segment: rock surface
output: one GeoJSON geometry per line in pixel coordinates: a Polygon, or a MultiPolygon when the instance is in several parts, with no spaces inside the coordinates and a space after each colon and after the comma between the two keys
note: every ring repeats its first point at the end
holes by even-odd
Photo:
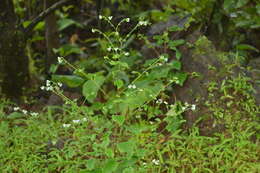
{"type": "MultiPolygon", "coordinates": [[[[250,82],[255,90],[252,95],[255,100],[258,106],[260,103],[260,87],[259,83],[260,75],[260,58],[256,58],[250,62],[247,69],[237,66],[234,68],[229,68],[234,62],[229,60],[225,61],[220,56],[221,52],[217,52],[213,45],[207,38],[203,36],[199,36],[199,33],[195,33],[185,39],[195,46],[192,48],[187,48],[187,46],[183,46],[181,50],[183,54],[182,63],[182,70],[190,74],[188,79],[185,83],[183,87],[175,87],[173,95],[174,99],[191,104],[197,105],[197,111],[187,111],[184,116],[187,121],[185,127],[189,128],[201,118],[205,115],[210,115],[211,113],[209,109],[204,105],[209,99],[210,93],[208,89],[211,84],[215,83],[216,87],[220,87],[224,79],[230,78],[240,75],[252,78],[249,82],[250,82]],[[194,35],[198,37],[194,39],[194,35]]],[[[225,124],[214,124],[211,118],[207,118],[199,123],[200,130],[202,135],[210,135],[216,132],[219,132],[225,128],[225,124]]],[[[214,95],[214,99],[219,100],[218,95],[214,95]]]]}

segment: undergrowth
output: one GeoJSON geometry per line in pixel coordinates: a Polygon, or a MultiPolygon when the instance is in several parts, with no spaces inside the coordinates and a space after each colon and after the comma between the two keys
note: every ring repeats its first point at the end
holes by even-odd
{"type": "Polygon", "coordinates": [[[182,86],[187,77],[186,73],[181,71],[181,54],[177,47],[186,43],[183,39],[172,41],[169,37],[169,33],[181,30],[186,28],[172,28],[168,31],[154,37],[153,44],[143,36],[139,35],[142,40],[158,53],[154,59],[142,60],[136,50],[132,50],[126,46],[133,34],[139,27],[149,25],[148,21],[139,21],[133,29],[127,35],[121,36],[119,29],[121,23],[130,22],[128,18],[124,19],[117,25],[112,24],[112,17],[99,17],[109,23],[114,30],[108,33],[93,28],[93,32],[101,34],[100,42],[104,55],[102,62],[105,67],[96,73],[87,72],[87,68],[75,66],[63,57],[59,57],[59,63],[72,69],[73,75],[53,75],[53,81],[46,80],[46,85],[40,89],[53,92],[62,98],[65,104],[60,107],[51,106],[47,107],[40,113],[32,112],[25,110],[5,101],[0,104],[0,171],[5,172],[17,172],[21,173],[38,172],[71,172],[94,173],[118,173],[149,172],[153,173],[192,172],[210,173],[221,172],[259,172],[259,116],[259,109],[250,95],[252,88],[246,78],[242,76],[226,78],[220,86],[214,85],[214,81],[209,87],[210,96],[205,105],[210,111],[210,115],[205,115],[214,121],[213,126],[223,123],[225,128],[217,133],[206,136],[202,136],[198,127],[199,121],[191,128],[186,130],[182,128],[185,121],[183,114],[187,111],[197,111],[197,106],[179,102],[169,103],[169,96],[165,91],[172,91],[172,87],[178,85],[182,86]],[[80,103],[65,96],[62,89],[63,84],[72,87],[80,88],[84,97],[84,102],[80,103]],[[158,51],[157,47],[163,48],[163,52],[158,51]],[[215,94],[219,96],[217,100],[213,99],[215,94]],[[167,132],[162,134],[162,129],[167,132]]]}

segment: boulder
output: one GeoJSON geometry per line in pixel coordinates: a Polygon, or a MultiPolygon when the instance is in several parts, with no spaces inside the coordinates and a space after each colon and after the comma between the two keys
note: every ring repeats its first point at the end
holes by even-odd
{"type": "Polygon", "coordinates": [[[260,97],[259,93],[260,89],[259,81],[260,77],[260,58],[257,58],[249,62],[247,68],[242,67],[234,64],[236,63],[227,57],[223,59],[223,52],[218,52],[207,38],[196,31],[195,33],[188,36],[186,40],[190,43],[194,45],[191,49],[186,46],[181,47],[182,57],[182,70],[189,73],[189,76],[183,87],[179,86],[174,87],[173,92],[173,98],[180,101],[185,102],[196,105],[196,111],[185,111],[184,117],[186,120],[185,128],[189,128],[193,126],[198,120],[200,120],[198,124],[199,125],[201,134],[207,136],[211,135],[216,132],[219,132],[225,129],[225,124],[215,124],[215,120],[214,122],[211,111],[205,103],[211,99],[216,100],[220,100],[221,95],[215,94],[217,95],[212,96],[211,92],[209,92],[209,85],[215,84],[218,89],[221,85],[224,79],[229,79],[236,76],[241,75],[247,77],[251,77],[249,81],[252,85],[254,89],[252,95],[258,106],[260,102],[260,97]]]}

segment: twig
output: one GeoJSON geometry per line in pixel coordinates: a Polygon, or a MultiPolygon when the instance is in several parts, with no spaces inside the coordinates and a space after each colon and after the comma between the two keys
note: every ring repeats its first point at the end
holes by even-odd
{"type": "Polygon", "coordinates": [[[31,35],[29,34],[36,25],[46,17],[57,9],[63,6],[68,3],[70,3],[74,1],[74,2],[77,0],[62,0],[58,2],[57,2],[42,12],[35,18],[33,20],[25,29],[24,27],[24,31],[25,35],[31,35]]]}

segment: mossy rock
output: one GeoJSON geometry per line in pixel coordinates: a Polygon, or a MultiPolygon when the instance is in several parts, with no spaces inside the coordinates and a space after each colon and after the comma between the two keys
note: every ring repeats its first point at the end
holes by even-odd
{"type": "MultiPolygon", "coordinates": [[[[252,96],[256,103],[256,105],[259,105],[259,94],[260,89],[259,84],[259,71],[260,61],[257,59],[257,63],[253,63],[254,65],[258,64],[256,67],[252,65],[250,70],[242,67],[232,60],[225,56],[226,53],[217,51],[213,45],[206,37],[201,35],[195,39],[192,35],[186,39],[189,42],[194,45],[191,49],[184,45],[181,49],[183,54],[182,59],[183,71],[187,72],[190,74],[188,78],[183,87],[176,86],[173,93],[173,97],[180,101],[189,103],[197,105],[198,109],[195,111],[187,111],[184,116],[187,121],[185,128],[191,128],[197,120],[202,119],[207,119],[204,121],[200,121],[203,123],[198,126],[203,126],[210,123],[213,127],[212,117],[213,118],[212,112],[206,103],[210,100],[220,101],[222,95],[217,93],[213,95],[211,90],[215,87],[216,90],[219,90],[224,80],[234,78],[240,75],[245,78],[249,78],[248,82],[253,85],[254,90],[248,90],[249,94],[252,96]]],[[[207,135],[223,130],[225,125],[221,124],[214,124],[215,127],[207,128],[203,133],[207,135]]],[[[197,37],[200,34],[196,34],[197,37]]]]}

